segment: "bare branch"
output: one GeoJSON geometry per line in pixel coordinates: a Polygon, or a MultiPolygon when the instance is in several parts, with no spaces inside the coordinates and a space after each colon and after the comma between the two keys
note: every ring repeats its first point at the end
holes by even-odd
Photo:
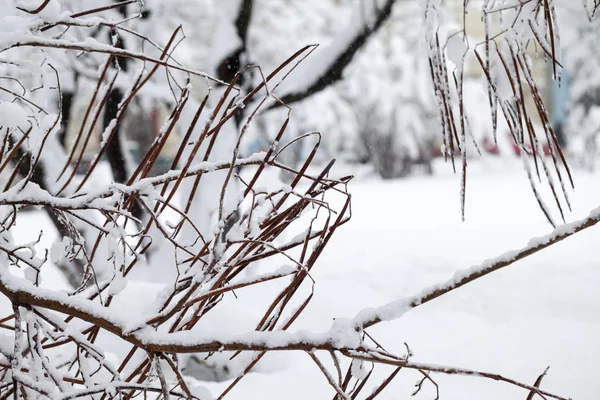
{"type": "Polygon", "coordinates": [[[343,73],[346,67],[350,64],[354,57],[367,42],[371,36],[375,34],[387,19],[390,17],[395,0],[386,0],[384,4],[374,12],[373,16],[362,23],[359,30],[349,34],[346,30],[342,30],[339,37],[334,40],[337,46],[338,41],[345,44],[341,49],[331,49],[331,52],[335,52],[336,56],[331,58],[326,67],[318,76],[310,77],[313,80],[304,84],[302,89],[291,93],[287,93],[281,96],[281,103],[277,102],[272,104],[269,108],[278,108],[282,103],[289,105],[302,100],[319,92],[332,85],[342,79],[343,73]]]}

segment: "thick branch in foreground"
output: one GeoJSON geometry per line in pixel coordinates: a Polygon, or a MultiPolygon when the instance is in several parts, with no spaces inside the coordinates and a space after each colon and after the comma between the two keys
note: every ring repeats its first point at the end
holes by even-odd
{"type": "Polygon", "coordinates": [[[271,109],[276,108],[284,104],[290,105],[295,102],[300,101],[321,91],[342,79],[343,73],[345,69],[351,62],[357,53],[367,42],[372,35],[376,33],[386,20],[390,17],[395,0],[387,0],[383,6],[375,11],[371,19],[367,18],[351,39],[347,38],[348,33],[345,29],[334,42],[340,41],[347,42],[345,46],[338,50],[334,48],[330,51],[336,51],[338,55],[332,58],[323,72],[318,76],[314,77],[314,81],[308,82],[302,89],[286,94],[281,98],[281,102],[277,102],[270,106],[271,109]]]}
{"type": "Polygon", "coordinates": [[[178,353],[212,352],[219,351],[259,351],[298,350],[307,351],[314,349],[333,351],[339,349],[360,349],[360,334],[350,335],[339,325],[330,331],[322,334],[315,334],[307,332],[297,333],[282,331],[255,331],[242,335],[232,335],[228,338],[221,334],[219,340],[210,335],[204,338],[197,334],[191,335],[187,332],[161,333],[148,329],[136,330],[136,323],[130,319],[116,317],[109,309],[97,303],[70,296],[66,294],[33,286],[24,279],[16,278],[7,273],[0,273],[0,292],[13,303],[41,308],[58,312],[83,320],[118,336],[132,344],[149,352],[178,353]],[[336,336],[335,332],[344,333],[336,336]]]}
{"type": "Polygon", "coordinates": [[[23,280],[6,274],[0,274],[0,291],[13,302],[41,307],[76,317],[107,330],[140,347],[153,352],[181,353],[208,352],[223,350],[240,351],[299,350],[319,349],[324,350],[343,350],[356,349],[361,346],[361,341],[348,333],[353,331],[359,334],[359,328],[365,328],[386,320],[398,318],[408,311],[513,263],[534,254],[600,222],[600,207],[592,212],[587,218],[561,226],[548,235],[532,239],[523,249],[506,253],[479,266],[457,272],[455,278],[426,290],[420,295],[396,301],[375,309],[362,311],[354,320],[347,321],[339,320],[330,331],[320,334],[295,334],[287,332],[251,332],[246,337],[234,336],[217,340],[210,338],[193,337],[184,333],[162,334],[145,330],[136,332],[135,324],[130,320],[116,320],[101,305],[79,299],[70,298],[65,294],[36,288],[23,280]]]}
{"type": "Polygon", "coordinates": [[[290,351],[297,350],[311,352],[316,350],[339,351],[350,358],[420,370],[450,374],[478,376],[511,384],[534,392],[538,394],[562,400],[565,398],[541,390],[537,387],[525,384],[498,374],[460,368],[412,362],[376,351],[360,344],[360,334],[348,335],[347,328],[351,329],[346,322],[336,326],[328,333],[323,334],[301,333],[293,333],[282,331],[263,332],[257,331],[241,336],[215,340],[209,339],[205,341],[196,337],[200,334],[190,335],[189,331],[166,335],[146,330],[135,333],[128,333],[118,324],[123,322],[112,323],[102,316],[108,316],[108,310],[100,305],[94,304],[95,311],[85,310],[86,306],[69,305],[68,297],[62,293],[47,292],[48,296],[40,296],[41,292],[31,293],[15,280],[9,278],[10,282],[0,276],[0,291],[16,304],[27,304],[65,313],[91,322],[119,336],[140,348],[153,353],[180,353],[228,351],[290,351]],[[336,338],[334,332],[344,333],[341,338],[336,338]]]}
{"type": "Polygon", "coordinates": [[[491,273],[497,271],[553,245],[577,233],[593,226],[600,222],[600,206],[591,212],[588,217],[577,221],[559,226],[549,235],[534,238],[529,241],[528,245],[519,250],[507,252],[496,258],[487,260],[480,265],[457,271],[452,279],[426,289],[421,294],[411,297],[397,300],[380,307],[373,309],[364,310],[356,316],[355,320],[357,327],[367,328],[381,322],[398,318],[408,311],[433,300],[491,273]]]}

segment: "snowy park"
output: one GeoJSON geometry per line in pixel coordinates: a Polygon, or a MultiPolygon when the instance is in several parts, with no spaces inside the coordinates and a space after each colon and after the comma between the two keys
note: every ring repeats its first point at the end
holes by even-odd
{"type": "Polygon", "coordinates": [[[600,3],[588,1],[576,5],[564,0],[488,1],[390,0],[5,0],[0,8],[0,395],[0,400],[264,399],[591,400],[600,398],[600,290],[600,223],[600,66],[596,43],[600,29],[600,3]]]}

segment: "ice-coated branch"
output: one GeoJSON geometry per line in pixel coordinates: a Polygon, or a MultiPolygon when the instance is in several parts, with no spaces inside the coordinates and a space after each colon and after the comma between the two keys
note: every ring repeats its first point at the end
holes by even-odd
{"type": "MultiPolygon", "coordinates": [[[[256,331],[238,335],[229,335],[222,333],[215,335],[197,332],[164,333],[155,331],[149,328],[134,332],[128,332],[128,315],[115,319],[115,313],[100,305],[83,302],[51,291],[31,290],[34,286],[0,273],[0,291],[16,304],[25,304],[63,313],[82,319],[110,332],[140,348],[152,353],[174,353],[179,354],[205,352],[234,351],[288,351],[299,350],[308,352],[318,364],[315,354],[315,350],[340,351],[349,358],[383,364],[401,366],[406,368],[451,374],[478,376],[508,383],[534,392],[538,394],[561,400],[565,398],[543,391],[537,387],[525,384],[498,374],[430,364],[416,363],[368,347],[362,342],[360,332],[355,329],[351,320],[337,320],[332,329],[326,333],[271,331],[264,332],[256,331]]],[[[326,373],[323,365],[318,366],[326,373]]],[[[329,377],[330,383],[334,384],[334,380],[329,377]]],[[[335,384],[336,390],[342,390],[335,384]]]]}

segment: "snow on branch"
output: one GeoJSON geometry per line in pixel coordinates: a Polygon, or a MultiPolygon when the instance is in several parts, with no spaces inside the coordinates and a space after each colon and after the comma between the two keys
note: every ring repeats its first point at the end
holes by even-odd
{"type": "MultiPolygon", "coordinates": [[[[12,81],[23,87],[24,95],[7,89],[10,101],[3,101],[0,169],[5,187],[0,195],[1,235],[0,293],[13,304],[12,313],[2,320],[0,328],[14,336],[14,352],[3,351],[0,370],[12,376],[13,385],[0,386],[1,396],[24,394],[49,398],[78,398],[103,393],[160,393],[193,399],[192,390],[183,380],[181,368],[171,357],[175,354],[243,350],[281,350],[318,348],[357,347],[360,343],[359,332],[337,328],[336,334],[286,333],[297,316],[295,310],[289,311],[294,292],[311,280],[310,271],[334,231],[349,220],[348,178],[330,179],[329,166],[316,174],[307,172],[321,140],[316,141],[305,164],[296,170],[281,163],[276,144],[284,134],[286,122],[268,151],[242,158],[238,156],[245,125],[225,162],[213,154],[227,124],[246,103],[263,92],[274,73],[238,102],[233,81],[211,109],[190,99],[191,84],[174,82],[175,109],[139,164],[122,183],[101,183],[95,176],[103,161],[98,156],[82,178],[72,171],[71,161],[81,162],[81,155],[57,148],[54,139],[60,117],[37,105],[41,93],[60,96],[60,72],[56,71],[56,82],[43,81],[39,88],[19,74],[12,81]],[[196,329],[209,311],[221,309],[220,303],[236,291],[272,281],[281,281],[283,294],[264,307],[265,324],[257,320],[256,327],[241,335],[205,332],[201,336],[196,329]],[[148,312],[134,319],[126,307],[112,306],[137,268],[152,267],[154,248],[166,253],[159,265],[167,271],[161,296],[144,298],[148,312]],[[39,242],[15,244],[10,233],[26,208],[45,208],[65,229],[60,242],[41,250],[39,242]],[[81,263],[83,270],[73,291],[65,292],[44,286],[39,273],[51,267],[50,262],[81,263]],[[190,205],[198,195],[198,181],[212,181],[215,196],[220,202],[219,213],[206,230],[191,217],[190,205]],[[176,124],[188,131],[179,141],[176,158],[168,172],[157,175],[149,173],[176,124]],[[119,341],[147,351],[147,357],[130,359],[126,352],[114,354],[123,365],[120,370],[106,361],[104,354],[114,348],[98,339],[100,332],[108,332],[119,341]],[[240,279],[245,270],[262,261],[280,256],[292,262],[292,266],[265,272],[251,279],[240,279]],[[280,169],[296,177],[290,185],[275,184],[265,177],[280,169]],[[340,211],[327,204],[331,191],[346,198],[340,211]],[[291,241],[284,238],[307,222],[310,227],[306,234],[291,241]],[[131,214],[133,204],[140,204],[145,213],[142,221],[131,214]],[[185,106],[198,109],[189,121],[182,117],[185,106]],[[146,368],[154,368],[161,383],[158,388],[146,368]],[[164,377],[166,372],[177,377],[174,382],[164,377]]],[[[125,93],[119,110],[124,110],[151,80],[160,66],[170,74],[178,72],[210,78],[181,66],[168,56],[167,45],[160,59],[93,40],[80,41],[68,36],[48,38],[42,26],[67,26],[72,29],[108,26],[106,20],[89,18],[84,21],[70,17],[34,20],[27,16],[32,31],[5,38],[3,52],[12,55],[18,64],[22,48],[39,55],[50,49],[80,51],[84,56],[108,54],[94,92],[101,106],[88,106],[88,117],[97,121],[116,77],[112,61],[125,57],[144,66],[125,93]]],[[[27,67],[43,78],[52,70],[50,58],[27,67]]],[[[99,154],[105,151],[108,134],[120,120],[119,112],[101,138],[99,154]]],[[[85,149],[93,132],[81,128],[81,142],[85,149]]],[[[300,139],[287,148],[304,144],[300,139]]]]}
{"type": "Polygon", "coordinates": [[[367,328],[381,322],[395,319],[400,317],[412,309],[442,296],[467,284],[475,281],[493,272],[500,270],[553,245],[581,231],[594,226],[600,221],[600,206],[591,212],[586,218],[557,227],[553,232],[547,235],[531,239],[527,245],[521,249],[508,252],[495,258],[489,259],[477,266],[457,271],[451,279],[425,289],[419,294],[408,298],[400,299],[379,307],[361,311],[355,318],[355,325],[362,328],[367,328]]]}
{"type": "Polygon", "coordinates": [[[426,20],[428,51],[430,70],[438,103],[443,136],[443,151],[446,158],[450,158],[455,168],[455,155],[460,155],[461,191],[461,206],[464,219],[467,179],[467,138],[469,131],[463,91],[468,58],[475,60],[486,79],[493,140],[497,142],[498,118],[500,109],[506,128],[500,134],[509,134],[521,157],[528,175],[531,187],[542,212],[553,227],[557,226],[550,207],[545,204],[539,192],[539,186],[543,182],[550,188],[555,205],[563,222],[565,222],[565,208],[570,209],[568,189],[575,186],[561,144],[553,126],[541,90],[534,73],[532,48],[541,49],[538,55],[551,63],[553,79],[558,80],[562,66],[560,59],[560,39],[554,2],[545,0],[530,0],[522,2],[504,1],[486,1],[477,6],[480,10],[484,40],[475,44],[465,18],[469,7],[465,2],[463,13],[462,29],[447,33],[440,31],[443,5],[438,0],[427,1],[425,16],[426,20]]]}

